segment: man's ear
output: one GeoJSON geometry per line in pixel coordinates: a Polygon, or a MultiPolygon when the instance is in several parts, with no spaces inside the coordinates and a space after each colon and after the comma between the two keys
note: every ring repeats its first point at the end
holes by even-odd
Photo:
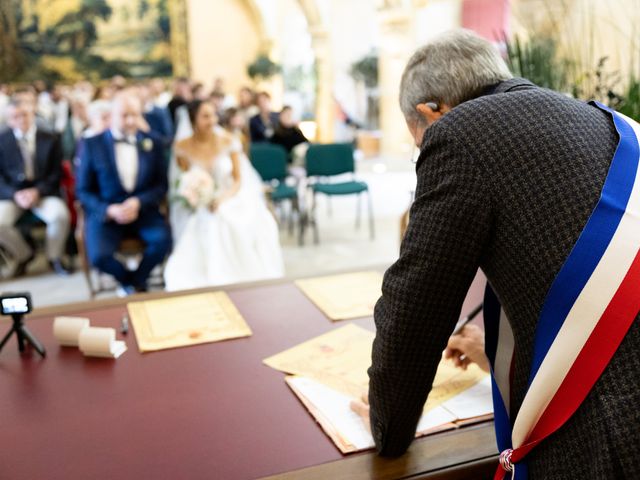
{"type": "Polygon", "coordinates": [[[427,103],[421,103],[416,106],[416,110],[429,126],[436,121],[451,109],[446,104],[442,104],[437,110],[432,109],[433,104],[427,103]]]}

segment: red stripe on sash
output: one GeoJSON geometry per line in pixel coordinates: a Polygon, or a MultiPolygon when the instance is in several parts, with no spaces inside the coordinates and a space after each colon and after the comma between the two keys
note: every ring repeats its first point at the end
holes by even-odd
{"type": "Polygon", "coordinates": [[[639,250],[627,274],[589,337],[553,398],[529,435],[529,442],[513,451],[512,462],[515,463],[522,459],[532,448],[563,425],[579,407],[593,386],[602,374],[640,311],[640,250],[639,250]]]}

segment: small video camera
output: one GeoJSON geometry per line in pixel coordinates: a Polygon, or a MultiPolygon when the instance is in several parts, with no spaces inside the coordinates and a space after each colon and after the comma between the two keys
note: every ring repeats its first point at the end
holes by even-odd
{"type": "Polygon", "coordinates": [[[0,314],[4,316],[24,315],[30,313],[32,309],[31,297],[29,293],[9,293],[0,295],[0,314]]]}

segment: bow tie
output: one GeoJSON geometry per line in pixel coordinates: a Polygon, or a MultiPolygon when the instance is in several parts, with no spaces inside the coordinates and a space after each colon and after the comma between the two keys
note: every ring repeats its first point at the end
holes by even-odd
{"type": "Polygon", "coordinates": [[[117,143],[122,143],[134,146],[136,145],[136,141],[135,137],[129,138],[123,137],[119,137],[121,138],[114,138],[114,143],[119,144],[117,143]]]}

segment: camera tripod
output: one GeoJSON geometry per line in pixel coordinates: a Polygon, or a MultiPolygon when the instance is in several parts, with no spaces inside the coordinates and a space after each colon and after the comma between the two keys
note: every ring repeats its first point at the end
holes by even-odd
{"type": "Polygon", "coordinates": [[[20,353],[25,352],[25,342],[31,345],[42,357],[46,357],[46,352],[43,346],[31,332],[25,327],[23,320],[23,315],[19,314],[12,315],[13,321],[13,325],[12,327],[0,343],[0,352],[13,333],[17,334],[18,346],[20,353]]]}

